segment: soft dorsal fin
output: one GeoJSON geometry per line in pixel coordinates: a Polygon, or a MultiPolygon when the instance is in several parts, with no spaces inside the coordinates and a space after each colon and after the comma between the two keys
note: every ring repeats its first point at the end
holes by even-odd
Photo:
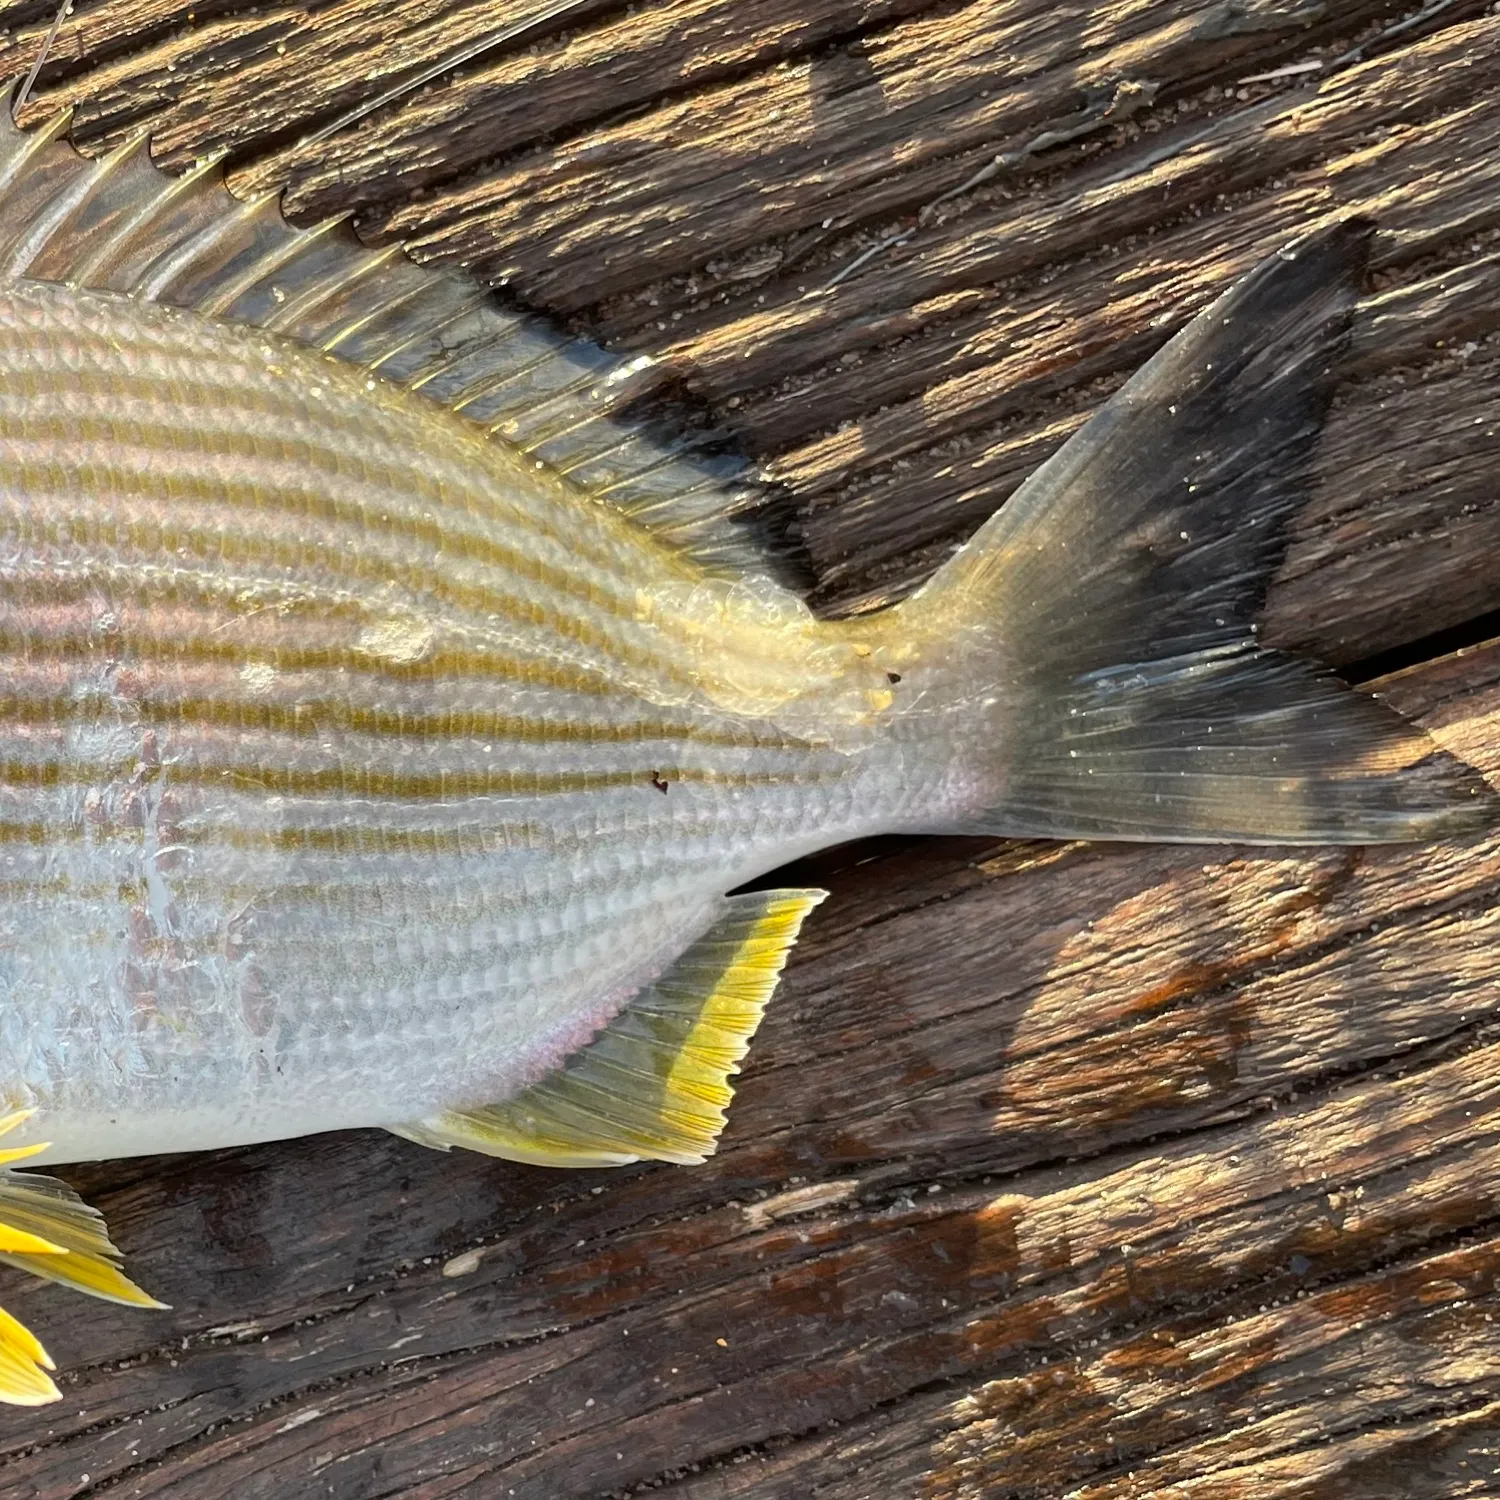
{"type": "Polygon", "coordinates": [[[531,316],[503,309],[489,292],[462,274],[416,264],[400,246],[368,248],[343,217],[299,230],[282,217],[280,190],[242,201],[229,192],[218,160],[205,161],[177,178],[153,165],[147,134],[139,134],[99,159],[84,158],[67,140],[68,112],[30,131],[13,123],[14,84],[0,98],[0,280],[23,277],[144,298],[290,337],[407,387],[460,413],[495,437],[544,462],[721,575],[765,573],[794,588],[804,580],[792,557],[776,555],[775,493],[757,482],[744,461],[712,452],[702,434],[663,423],[648,425],[624,415],[625,408],[664,379],[664,367],[644,356],[620,358],[531,316]]]}
{"type": "Polygon", "coordinates": [[[602,1167],[649,1159],[695,1165],[714,1152],[733,1091],[728,1078],[737,1072],[806,915],[827,895],[821,890],[777,890],[728,898],[726,914],[656,981],[641,992],[586,1048],[570,1057],[559,1070],[504,1104],[471,1111],[446,1113],[400,1129],[397,1133],[438,1148],[457,1146],[512,1160],[557,1167],[602,1167]]]}

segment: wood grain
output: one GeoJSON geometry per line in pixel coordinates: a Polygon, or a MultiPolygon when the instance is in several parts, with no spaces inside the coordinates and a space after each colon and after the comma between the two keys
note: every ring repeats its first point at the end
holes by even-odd
{"type": "MultiPolygon", "coordinates": [[[[706,1168],[551,1174],[354,1133],[238,1151],[71,1170],[170,1313],[150,1316],[7,1280],[3,1293],[65,1366],[63,1403],[0,1418],[0,1497],[555,1499],[662,1493],[690,1500],[1276,1499],[1466,1497],[1500,1490],[1500,837],[1416,849],[1284,851],[887,840],[826,853],[793,875],[830,886],[752,1054],[721,1154],[706,1168]]],[[[295,142],[372,87],[523,7],[413,0],[316,5],[88,0],[67,23],[27,120],[68,103],[91,150],[149,122],[167,161],[228,149],[241,188],[289,179],[298,212],[358,211],[363,231],[475,269],[576,328],[674,360],[683,390],[791,487],[829,609],[869,607],[919,582],[1163,339],[1257,256],[1313,223],[1358,210],[1378,218],[1377,265],[1320,455],[1320,479],[1267,608],[1267,636],[1367,675],[1448,747],[1500,780],[1500,195],[1500,20],[1488,6],[1185,0],[1059,7],[1026,0],[611,0],[314,150],[295,142]]],[[[0,6],[11,68],[30,62],[52,6],[0,6]]]]}

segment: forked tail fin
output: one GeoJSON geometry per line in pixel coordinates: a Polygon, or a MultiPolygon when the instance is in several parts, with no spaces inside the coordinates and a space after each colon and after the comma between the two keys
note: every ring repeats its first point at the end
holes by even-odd
{"type": "Polygon", "coordinates": [[[1304,500],[1310,455],[1331,395],[1331,368],[1346,337],[1373,227],[1350,219],[1268,259],[1170,341],[919,593],[892,612],[896,636],[919,641],[925,671],[948,677],[925,701],[948,706],[943,741],[952,746],[943,827],[1008,835],[1281,843],[1380,842],[1429,837],[1494,821],[1499,803],[1479,776],[1375,699],[1347,688],[1326,671],[1256,645],[1255,617],[1284,549],[1284,522],[1304,500]]]}

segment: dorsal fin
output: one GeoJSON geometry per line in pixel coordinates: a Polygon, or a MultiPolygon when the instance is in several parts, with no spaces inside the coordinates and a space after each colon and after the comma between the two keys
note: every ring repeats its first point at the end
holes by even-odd
{"type": "Polygon", "coordinates": [[[727,897],[725,915],[562,1067],[508,1102],[486,1108],[445,1113],[398,1129],[396,1133],[438,1149],[458,1146],[507,1159],[558,1167],[603,1167],[650,1159],[686,1164],[700,1163],[714,1152],[732,1093],[729,1078],[737,1072],[806,915],[828,894],[820,890],[774,890],[727,897]]]}
{"type": "Polygon", "coordinates": [[[13,122],[14,83],[0,97],[0,280],[25,277],[143,298],[286,336],[365,368],[459,412],[491,435],[544,462],[722,576],[762,572],[793,588],[806,581],[787,547],[777,556],[774,492],[759,484],[744,461],[713,452],[708,438],[684,426],[643,423],[624,414],[641,395],[661,384],[667,371],[646,356],[620,358],[583,339],[564,335],[539,318],[501,308],[492,294],[464,275],[415,263],[400,246],[368,248],[342,217],[299,230],[282,217],[280,190],[242,201],[229,192],[218,160],[205,161],[176,178],[153,165],[147,135],[139,134],[97,160],[84,157],[68,142],[69,113],[26,131],[13,122]]]}

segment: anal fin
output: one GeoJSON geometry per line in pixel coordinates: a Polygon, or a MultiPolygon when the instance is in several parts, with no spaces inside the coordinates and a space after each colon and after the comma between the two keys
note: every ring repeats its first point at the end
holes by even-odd
{"type": "Polygon", "coordinates": [[[511,1160],[556,1167],[603,1167],[650,1159],[686,1164],[700,1163],[714,1152],[733,1091],[728,1079],[737,1072],[807,914],[827,895],[821,890],[779,890],[728,897],[726,914],[655,982],[641,991],[585,1048],[569,1057],[560,1069],[505,1103],[473,1110],[448,1112],[396,1130],[403,1136],[440,1149],[456,1146],[511,1160]]]}

